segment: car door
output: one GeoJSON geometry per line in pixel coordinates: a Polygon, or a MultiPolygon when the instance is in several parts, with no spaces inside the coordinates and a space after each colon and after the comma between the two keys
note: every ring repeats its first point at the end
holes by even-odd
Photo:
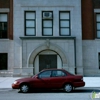
{"type": "Polygon", "coordinates": [[[38,75],[36,79],[35,80],[34,82],[33,80],[33,87],[36,88],[49,88],[50,79],[51,75],[51,71],[47,70],[49,71],[44,71],[39,74],[38,75]]]}
{"type": "Polygon", "coordinates": [[[51,74],[52,78],[51,76],[50,81],[51,88],[61,88],[64,83],[66,80],[66,75],[63,71],[59,70],[55,70],[53,71],[52,72],[52,76],[51,74]]]}

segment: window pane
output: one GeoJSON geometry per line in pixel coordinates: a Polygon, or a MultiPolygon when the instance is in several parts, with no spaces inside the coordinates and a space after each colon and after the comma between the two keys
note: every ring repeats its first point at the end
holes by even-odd
{"type": "Polygon", "coordinates": [[[61,21],[61,27],[69,27],[69,21],[61,21]]]}
{"type": "Polygon", "coordinates": [[[2,23],[0,23],[0,30],[2,30],[2,23]]]}
{"type": "Polygon", "coordinates": [[[43,27],[52,27],[52,21],[43,21],[43,27]]]}
{"type": "Polygon", "coordinates": [[[97,31],[97,37],[100,38],[100,31],[97,31]]]}
{"type": "Polygon", "coordinates": [[[65,73],[61,71],[57,71],[57,76],[65,76],[65,73]]]}
{"type": "Polygon", "coordinates": [[[33,28],[26,28],[26,35],[35,35],[35,29],[33,28]]]}
{"type": "Polygon", "coordinates": [[[39,73],[39,78],[46,78],[51,76],[51,71],[46,71],[44,72],[40,74],[39,73]]]}
{"type": "Polygon", "coordinates": [[[60,71],[53,71],[52,74],[53,77],[64,76],[66,76],[64,72],[60,71]]]}
{"type": "Polygon", "coordinates": [[[0,31],[0,38],[4,38],[2,39],[7,38],[7,31],[0,31]]]}
{"type": "Polygon", "coordinates": [[[7,38],[7,23],[5,22],[6,23],[2,23],[4,22],[0,23],[0,38],[7,38]]]}
{"type": "Polygon", "coordinates": [[[0,22],[7,22],[7,14],[0,14],[0,22]]]}
{"type": "Polygon", "coordinates": [[[0,70],[7,70],[7,53],[0,53],[0,70]]]}
{"type": "Polygon", "coordinates": [[[26,19],[35,19],[35,13],[33,12],[26,12],[26,19]]]}
{"type": "Polygon", "coordinates": [[[26,21],[26,27],[35,27],[35,21],[26,21]]]}
{"type": "Polygon", "coordinates": [[[2,31],[2,38],[7,38],[7,31],[2,31]]]}
{"type": "Polygon", "coordinates": [[[97,30],[100,30],[100,23],[97,23],[97,30]]]}
{"type": "Polygon", "coordinates": [[[97,21],[100,21],[100,14],[97,14],[97,21]]]}
{"type": "Polygon", "coordinates": [[[52,28],[44,28],[43,33],[43,35],[52,35],[52,28]]]}
{"type": "Polygon", "coordinates": [[[99,61],[100,59],[100,52],[99,54],[99,61]]]}
{"type": "Polygon", "coordinates": [[[61,35],[69,35],[69,28],[61,28],[61,35]]]}
{"type": "Polygon", "coordinates": [[[4,30],[7,30],[7,23],[4,23],[4,30]]]}
{"type": "Polygon", "coordinates": [[[69,13],[67,12],[65,13],[61,12],[60,15],[60,19],[69,19],[69,13]]]}

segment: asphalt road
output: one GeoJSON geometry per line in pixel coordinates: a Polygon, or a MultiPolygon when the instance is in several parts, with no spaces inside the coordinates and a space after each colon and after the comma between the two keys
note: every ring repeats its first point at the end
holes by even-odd
{"type": "MultiPolygon", "coordinates": [[[[100,88],[79,88],[70,93],[65,93],[64,91],[60,90],[54,90],[50,91],[52,90],[40,91],[32,91],[29,93],[22,93],[18,90],[8,89],[0,89],[0,100],[92,100],[91,97],[92,92],[95,91],[97,93],[99,93],[100,92],[100,88]]],[[[95,100],[100,100],[100,98],[98,99],[95,100]]]]}

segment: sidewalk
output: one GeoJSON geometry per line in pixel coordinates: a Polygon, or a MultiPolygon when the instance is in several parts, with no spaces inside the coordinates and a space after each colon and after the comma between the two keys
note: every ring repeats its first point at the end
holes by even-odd
{"type": "MultiPolygon", "coordinates": [[[[0,88],[11,88],[12,83],[17,79],[21,78],[19,77],[0,77],[0,88]]],[[[85,77],[83,78],[86,84],[85,87],[100,87],[100,77],[85,77]]]]}

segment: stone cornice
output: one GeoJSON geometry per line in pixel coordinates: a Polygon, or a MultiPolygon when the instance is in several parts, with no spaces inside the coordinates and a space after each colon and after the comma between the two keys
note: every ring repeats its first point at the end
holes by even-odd
{"type": "Polygon", "coordinates": [[[68,40],[72,39],[76,39],[76,37],[70,37],[62,36],[56,37],[52,36],[54,37],[48,37],[50,36],[46,37],[48,36],[42,37],[37,37],[33,36],[35,37],[31,36],[27,36],[23,37],[18,37],[23,40],[27,40],[40,39],[38,40],[42,39],[40,40],[45,39],[68,39],[66,40],[70,39],[68,40]]]}

